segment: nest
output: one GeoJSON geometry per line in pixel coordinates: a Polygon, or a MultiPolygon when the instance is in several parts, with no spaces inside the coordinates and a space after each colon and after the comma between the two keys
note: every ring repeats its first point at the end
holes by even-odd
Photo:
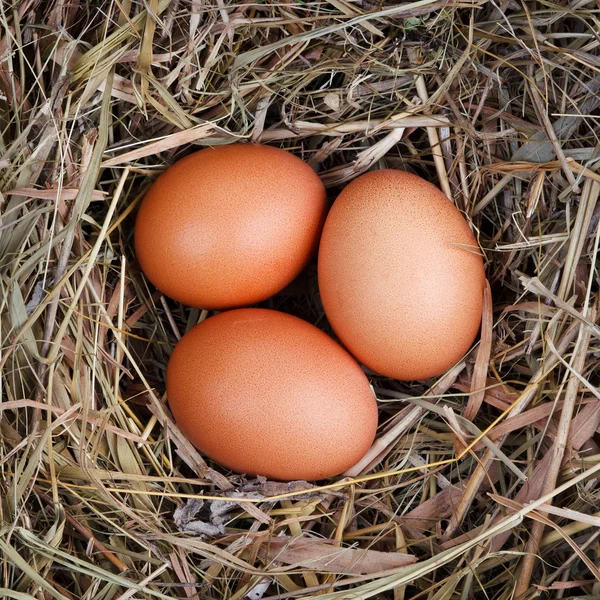
{"type": "MultiPolygon", "coordinates": [[[[565,3],[468,0],[401,3],[356,1],[249,3],[205,0],[11,1],[0,3],[0,387],[0,597],[49,599],[184,598],[192,600],[351,598],[466,600],[471,598],[598,597],[600,410],[599,244],[600,240],[600,52],[597,5],[588,0],[565,3]],[[143,277],[131,248],[135,209],[157,173],[199,147],[251,140],[284,148],[307,160],[320,174],[332,200],[348,181],[369,169],[398,168],[423,176],[443,189],[470,221],[484,253],[492,301],[485,302],[481,339],[461,363],[436,380],[406,383],[369,375],[380,402],[380,431],[371,453],[346,477],[317,483],[280,483],[233,474],[202,457],[179,432],[166,409],[164,378],[168,357],[179,336],[205,315],[162,296],[143,277]]],[[[293,287],[264,304],[326,328],[312,264],[293,287]]]]}

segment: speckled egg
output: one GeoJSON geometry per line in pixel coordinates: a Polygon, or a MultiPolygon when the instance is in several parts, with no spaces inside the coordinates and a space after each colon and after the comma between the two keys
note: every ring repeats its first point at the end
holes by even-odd
{"type": "Polygon", "coordinates": [[[363,364],[380,374],[403,380],[425,379],[443,373],[463,356],[474,342],[480,326],[485,276],[481,252],[465,218],[438,188],[418,176],[401,171],[381,170],[360,176],[346,187],[336,200],[327,218],[321,239],[318,261],[318,282],[324,309],[331,325],[344,346],[363,364]]]}
{"type": "Polygon", "coordinates": [[[367,378],[353,358],[330,337],[309,323],[290,315],[266,309],[246,308],[225,312],[209,318],[192,329],[177,343],[169,362],[167,372],[167,389],[169,405],[180,429],[197,448],[225,467],[238,472],[281,480],[316,480],[340,474],[360,460],[372,444],[377,426],[377,404],[367,378]]]}
{"type": "Polygon", "coordinates": [[[218,310],[247,305],[262,301],[281,290],[299,274],[316,250],[326,210],[326,194],[320,179],[310,166],[291,153],[272,147],[255,144],[235,144],[201,150],[178,161],[161,174],[145,195],[138,213],[135,229],[135,250],[142,269],[150,281],[164,294],[190,306],[218,310]]]}

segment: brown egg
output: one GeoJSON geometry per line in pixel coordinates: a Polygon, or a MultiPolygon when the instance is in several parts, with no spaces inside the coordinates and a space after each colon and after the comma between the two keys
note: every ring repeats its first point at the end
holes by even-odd
{"type": "Polygon", "coordinates": [[[316,249],[326,210],[326,196],[324,187],[315,172],[298,157],[277,148],[253,144],[235,144],[201,150],[178,161],[160,176],[145,195],[138,214],[135,229],[135,249],[142,269],[150,281],[165,294],[187,305],[209,309],[223,309],[251,304],[264,300],[281,290],[300,273],[316,249]]]}
{"type": "Polygon", "coordinates": [[[342,473],[361,459],[372,443],[377,428],[377,406],[367,378],[355,360],[329,336],[305,321],[283,313],[264,309],[249,308],[229,311],[210,318],[196,326],[179,341],[167,366],[167,388],[169,405],[181,430],[196,447],[222,465],[235,471],[281,480],[317,480],[342,473]]]}
{"type": "Polygon", "coordinates": [[[323,305],[331,326],[344,345],[360,362],[380,374],[403,380],[423,379],[441,374],[458,361],[472,345],[480,326],[485,275],[479,247],[465,219],[447,197],[437,187],[417,176],[397,170],[381,170],[360,176],[346,187],[336,200],[327,218],[321,239],[318,261],[318,281],[323,305]]]}

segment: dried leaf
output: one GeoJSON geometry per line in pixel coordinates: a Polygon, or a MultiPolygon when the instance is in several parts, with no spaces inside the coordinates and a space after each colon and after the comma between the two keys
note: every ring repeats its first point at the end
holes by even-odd
{"type": "Polygon", "coordinates": [[[412,555],[393,552],[382,552],[371,550],[340,548],[331,540],[324,540],[316,538],[293,538],[285,536],[274,537],[262,546],[262,551],[267,561],[276,561],[294,565],[298,565],[321,572],[345,574],[370,574],[410,565],[416,562],[417,558],[412,555]]]}

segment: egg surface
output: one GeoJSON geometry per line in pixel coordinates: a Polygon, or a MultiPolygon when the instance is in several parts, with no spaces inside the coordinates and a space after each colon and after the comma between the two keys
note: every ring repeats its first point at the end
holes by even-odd
{"type": "Polygon", "coordinates": [[[377,426],[377,406],[367,378],[355,360],[336,342],[314,326],[294,316],[266,309],[246,308],[225,312],[209,318],[193,328],[178,342],[169,361],[166,378],[169,405],[180,429],[197,448],[222,465],[234,471],[281,480],[317,480],[342,473],[361,459],[372,444],[377,426]]]}
{"type": "Polygon", "coordinates": [[[458,210],[438,188],[416,175],[394,170],[380,170],[362,175],[349,184],[335,201],[326,221],[319,248],[318,277],[321,298],[328,320],[342,343],[360,362],[380,374],[402,380],[423,379],[441,374],[456,363],[472,345],[480,326],[485,278],[482,257],[477,243],[466,221],[458,210]]]}
{"type": "Polygon", "coordinates": [[[242,306],[265,300],[282,289],[300,273],[316,249],[326,210],[326,196],[323,184],[312,168],[291,153],[272,147],[254,144],[235,144],[201,150],[178,161],[161,174],[145,195],[138,213],[135,228],[135,250],[142,269],[150,281],[163,293],[187,305],[214,310],[242,306]]]}

